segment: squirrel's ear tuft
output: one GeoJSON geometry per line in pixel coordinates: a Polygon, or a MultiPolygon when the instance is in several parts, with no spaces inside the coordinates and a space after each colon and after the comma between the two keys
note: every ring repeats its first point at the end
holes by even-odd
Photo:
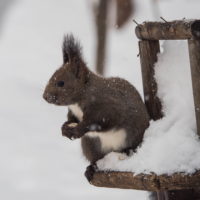
{"type": "Polygon", "coordinates": [[[63,47],[62,46],[63,54],[63,61],[64,63],[68,63],[75,59],[79,60],[80,58],[81,60],[81,51],[82,49],[79,42],[75,40],[73,35],[71,34],[67,34],[69,35],[64,36],[63,47]]]}

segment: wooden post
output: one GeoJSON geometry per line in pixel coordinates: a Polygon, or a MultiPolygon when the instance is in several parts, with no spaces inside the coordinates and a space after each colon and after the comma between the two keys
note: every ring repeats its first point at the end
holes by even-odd
{"type": "Polygon", "coordinates": [[[161,106],[161,105],[160,101],[156,95],[157,91],[157,85],[154,78],[154,65],[156,61],[157,63],[157,55],[160,51],[159,45],[159,41],[155,40],[157,41],[139,41],[139,49],[141,65],[144,94],[144,98],[147,109],[151,118],[155,120],[156,120],[162,117],[161,106]]]}
{"type": "MultiPolygon", "coordinates": [[[[161,118],[162,116],[162,108],[161,103],[158,97],[156,96],[157,92],[157,85],[154,76],[155,72],[154,70],[154,66],[157,61],[157,55],[160,51],[159,40],[141,40],[143,41],[139,41],[139,50],[141,66],[142,74],[143,86],[144,94],[144,98],[147,109],[151,119],[156,120],[161,118]]],[[[157,200],[168,200],[167,192],[163,191],[158,191],[157,194],[157,200]]]]}
{"type": "Polygon", "coordinates": [[[169,194],[167,190],[159,190],[161,191],[157,191],[157,200],[169,200],[169,194]]]}
{"type": "Polygon", "coordinates": [[[190,58],[191,74],[192,78],[193,92],[195,108],[196,117],[197,127],[197,132],[200,137],[200,40],[190,39],[189,41],[188,39],[189,54],[190,58]]]}

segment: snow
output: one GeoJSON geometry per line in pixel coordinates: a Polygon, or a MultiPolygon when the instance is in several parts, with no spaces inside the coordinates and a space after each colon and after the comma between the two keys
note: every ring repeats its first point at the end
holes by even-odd
{"type": "Polygon", "coordinates": [[[96,124],[92,124],[88,127],[89,129],[89,131],[95,131],[99,130],[99,132],[102,128],[100,125],[96,124]]]}
{"type": "MultiPolygon", "coordinates": [[[[83,46],[83,52],[89,67],[92,69],[95,62],[94,60],[95,34],[93,29],[94,25],[91,19],[92,13],[92,7],[90,4],[93,0],[88,1],[78,0],[61,0],[57,1],[53,0],[4,0],[4,2],[9,2],[5,12],[1,12],[0,31],[0,69],[1,79],[0,89],[1,93],[0,114],[0,155],[1,159],[0,170],[0,198],[6,200],[14,199],[18,200],[29,199],[43,199],[56,200],[73,199],[77,200],[82,199],[132,199],[142,200],[147,199],[147,194],[141,191],[98,188],[89,185],[83,174],[88,163],[82,157],[79,140],[71,141],[62,137],[60,129],[66,118],[67,112],[65,108],[47,104],[42,98],[42,94],[45,86],[51,75],[62,64],[61,45],[64,33],[74,33],[79,39],[83,46]]],[[[110,30],[108,37],[109,44],[108,49],[106,76],[119,76],[125,78],[135,85],[142,95],[141,69],[139,64],[137,39],[134,33],[135,24],[130,21],[123,30],[116,31],[113,26],[110,30]]],[[[186,18],[194,18],[199,17],[199,1],[178,0],[168,1],[162,0],[159,5],[161,14],[166,20],[186,18]],[[180,8],[178,12],[176,8],[180,8]]],[[[146,20],[154,20],[151,8],[151,1],[141,0],[136,0],[136,12],[134,18],[140,23],[146,20]]],[[[185,148],[190,148],[185,141],[185,148]]],[[[139,163],[144,162],[141,159],[139,163]]],[[[193,159],[192,162],[198,162],[193,159]]]]}
{"type": "Polygon", "coordinates": [[[103,159],[98,161],[98,165],[99,169],[104,170],[131,171],[136,173],[149,173],[154,172],[157,174],[171,174],[177,172],[193,173],[196,169],[200,169],[200,158],[200,142],[196,133],[196,128],[194,106],[192,91],[191,75],[189,64],[189,57],[187,43],[186,41],[166,41],[163,46],[163,53],[159,54],[157,63],[155,69],[155,77],[158,84],[158,95],[162,102],[164,115],[162,119],[155,121],[151,121],[150,127],[146,131],[142,145],[138,148],[136,153],[124,160],[118,159],[118,153],[113,152],[109,154],[103,159]]]}

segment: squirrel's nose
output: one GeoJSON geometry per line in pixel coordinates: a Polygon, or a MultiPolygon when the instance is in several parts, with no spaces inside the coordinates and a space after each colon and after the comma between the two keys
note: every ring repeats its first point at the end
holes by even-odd
{"type": "Polygon", "coordinates": [[[47,92],[44,92],[43,97],[47,102],[51,103],[55,103],[57,100],[57,95],[56,94],[52,94],[47,92]]]}

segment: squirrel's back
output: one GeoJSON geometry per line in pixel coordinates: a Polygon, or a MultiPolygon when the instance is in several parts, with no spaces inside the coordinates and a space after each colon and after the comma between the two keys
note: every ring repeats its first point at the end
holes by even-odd
{"type": "Polygon", "coordinates": [[[83,152],[92,163],[101,158],[106,154],[112,151],[116,151],[120,152],[129,149],[135,149],[142,141],[143,135],[145,130],[149,125],[149,117],[145,106],[138,92],[135,87],[131,85],[128,81],[120,78],[106,78],[100,77],[96,75],[93,75],[89,78],[91,79],[88,83],[88,87],[86,90],[87,98],[85,106],[92,109],[94,104],[96,109],[96,115],[99,115],[99,120],[107,120],[100,117],[102,117],[101,113],[107,113],[106,116],[110,116],[113,124],[110,129],[100,132],[96,132],[92,131],[86,134],[82,139],[82,144],[83,152]]]}

